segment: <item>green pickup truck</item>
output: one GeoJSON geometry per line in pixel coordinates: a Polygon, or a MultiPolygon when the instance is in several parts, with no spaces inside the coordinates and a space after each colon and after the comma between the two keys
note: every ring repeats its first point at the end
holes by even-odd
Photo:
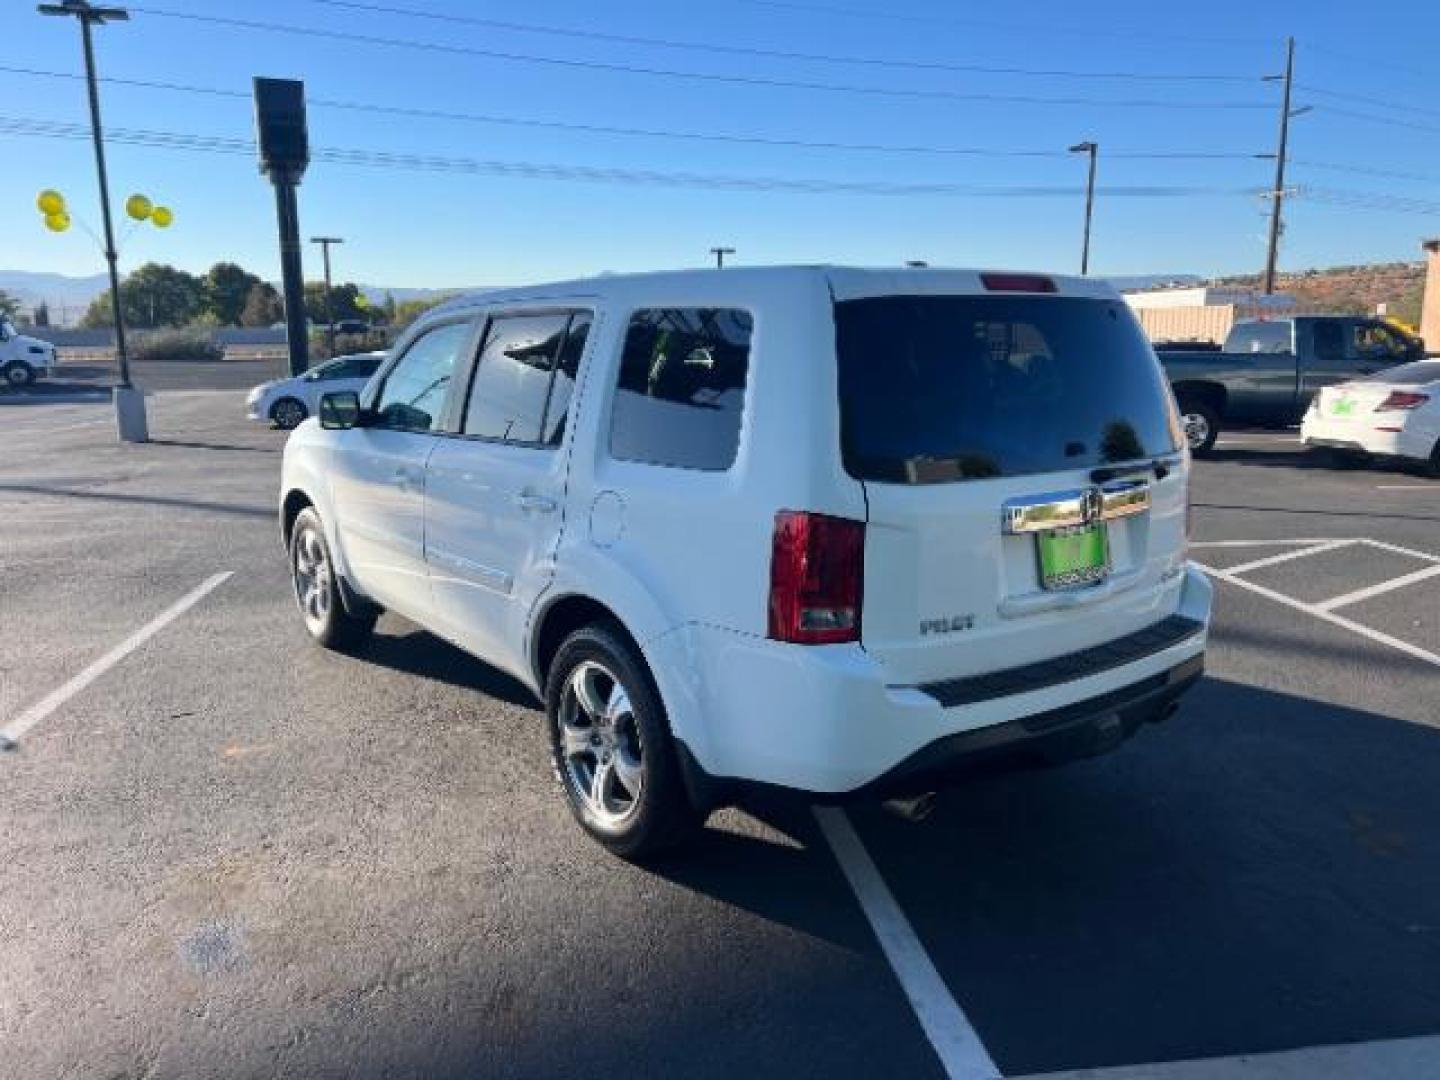
{"type": "Polygon", "coordinates": [[[1315,315],[1237,322],[1220,350],[1156,348],[1178,402],[1187,441],[1193,454],[1203,456],[1211,451],[1223,426],[1285,427],[1298,423],[1319,389],[1424,357],[1424,343],[1382,320],[1362,317],[1315,315]]]}

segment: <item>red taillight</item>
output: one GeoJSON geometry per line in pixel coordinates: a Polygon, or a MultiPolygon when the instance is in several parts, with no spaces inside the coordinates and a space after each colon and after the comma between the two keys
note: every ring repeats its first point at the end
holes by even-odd
{"type": "Polygon", "coordinates": [[[768,636],[775,640],[809,645],[859,641],[863,579],[864,523],[807,512],[783,511],[776,514],[772,550],[768,636]]]}
{"type": "Polygon", "coordinates": [[[993,291],[1006,291],[1040,293],[1057,293],[1057,286],[1051,278],[1042,275],[1011,273],[981,273],[981,280],[986,289],[993,291]]]}
{"type": "Polygon", "coordinates": [[[1392,391],[1386,399],[1376,406],[1375,412],[1406,410],[1413,409],[1425,404],[1430,400],[1428,395],[1420,393],[1400,391],[1392,391]]]}

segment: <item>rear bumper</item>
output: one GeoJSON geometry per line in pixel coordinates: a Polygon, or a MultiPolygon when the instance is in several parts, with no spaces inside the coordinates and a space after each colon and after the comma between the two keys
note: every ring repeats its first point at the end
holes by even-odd
{"type": "Polygon", "coordinates": [[[1023,765],[1027,759],[1056,760],[1093,753],[1119,742],[1146,719],[1162,715],[1202,671],[1213,589],[1202,573],[1191,567],[1180,584],[1178,609],[1156,613],[1156,623],[1189,622],[1189,631],[1152,642],[1153,647],[1109,659],[1082,653],[1050,664],[1014,670],[983,694],[970,680],[956,696],[935,693],[935,688],[886,685],[882,668],[859,645],[796,647],[703,626],[687,626],[648,643],[645,649],[667,705],[674,733],[698,768],[711,778],[755,782],[827,796],[912,786],[969,758],[990,765],[1023,765]]]}
{"type": "MultiPolygon", "coordinates": [[[[1435,444],[1435,437],[1417,427],[1413,429],[1407,424],[1401,432],[1378,431],[1375,424],[1356,422],[1341,424],[1321,421],[1308,421],[1302,426],[1301,435],[1302,443],[1308,448],[1324,448],[1357,452],[1382,457],[1413,458],[1429,458],[1435,444]]],[[[1398,421],[1383,421],[1392,426],[1398,421]]]]}

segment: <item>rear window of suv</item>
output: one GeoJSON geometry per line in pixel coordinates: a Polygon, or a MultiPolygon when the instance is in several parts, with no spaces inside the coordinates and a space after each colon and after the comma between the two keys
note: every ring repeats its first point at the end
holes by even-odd
{"type": "Polygon", "coordinates": [[[1143,332],[1123,302],[1092,299],[982,296],[900,296],[846,301],[835,304],[843,453],[846,470],[859,479],[905,483],[927,483],[1037,474],[1141,459],[1177,452],[1180,441],[1168,389],[1143,332]]]}

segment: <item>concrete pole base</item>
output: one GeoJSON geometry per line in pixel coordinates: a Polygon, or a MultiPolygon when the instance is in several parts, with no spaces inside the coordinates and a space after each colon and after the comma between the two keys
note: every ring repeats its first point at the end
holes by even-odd
{"type": "Polygon", "coordinates": [[[113,391],[113,398],[118,438],[123,442],[142,443],[149,441],[147,420],[143,392],[135,387],[117,387],[113,391]]]}

